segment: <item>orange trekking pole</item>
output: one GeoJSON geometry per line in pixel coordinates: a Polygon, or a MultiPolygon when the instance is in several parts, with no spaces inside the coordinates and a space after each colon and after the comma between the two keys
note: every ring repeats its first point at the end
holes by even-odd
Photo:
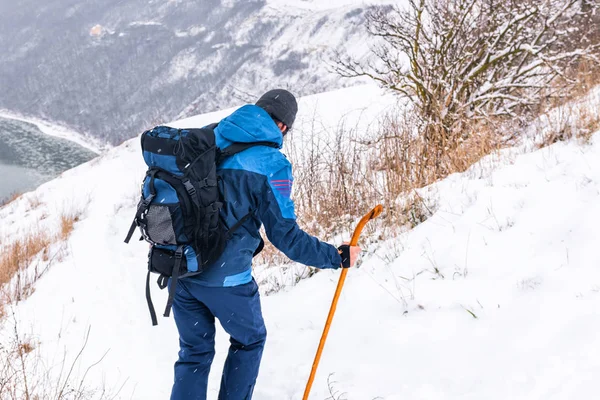
{"type": "MultiPolygon", "coordinates": [[[[308,400],[309,395],[315,376],[321,356],[336,309],[338,300],[342,290],[348,270],[348,268],[343,268],[340,277],[325,326],[313,364],[309,379],[303,396],[303,400],[308,400]]],[[[383,209],[382,205],[378,205],[365,215],[364,215],[356,227],[349,245],[352,246],[356,246],[360,235],[367,222],[378,217],[381,213],[383,209]]]]}

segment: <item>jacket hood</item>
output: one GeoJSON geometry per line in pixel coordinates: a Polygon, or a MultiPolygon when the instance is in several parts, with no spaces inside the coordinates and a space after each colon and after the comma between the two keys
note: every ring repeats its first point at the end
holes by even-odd
{"type": "Polygon", "coordinates": [[[218,147],[224,148],[235,142],[246,143],[265,141],[274,143],[281,147],[283,140],[283,135],[269,114],[261,108],[255,105],[245,105],[237,110],[227,117],[220,121],[215,130],[216,139],[218,147]]]}

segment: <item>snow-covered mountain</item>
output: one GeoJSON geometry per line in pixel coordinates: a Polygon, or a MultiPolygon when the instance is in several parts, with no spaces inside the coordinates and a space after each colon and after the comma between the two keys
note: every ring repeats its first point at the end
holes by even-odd
{"type": "MultiPolygon", "coordinates": [[[[365,249],[361,268],[350,269],[313,389],[311,399],[432,399],[547,400],[596,399],[600,364],[600,313],[600,253],[596,252],[600,217],[600,131],[586,144],[562,141],[539,150],[527,143],[485,158],[462,174],[455,174],[419,192],[434,210],[430,219],[400,236],[376,241],[365,249]]],[[[158,327],[151,327],[144,297],[146,243],[122,244],[133,214],[144,169],[137,139],[133,139],[89,164],[82,165],[0,210],[0,238],[16,239],[32,229],[55,231],[62,211],[76,209],[82,213],[61,257],[38,282],[31,297],[14,307],[15,317],[5,319],[1,338],[9,338],[16,320],[23,335],[33,338],[42,359],[55,375],[63,364],[70,365],[90,332],[87,344],[74,372],[80,377],[86,374],[86,385],[121,388],[117,399],[167,399],[178,348],[177,333],[172,319],[161,319],[158,327]]],[[[325,271],[261,300],[269,334],[254,398],[258,400],[300,399],[340,271],[325,271]]],[[[303,98],[294,140],[298,140],[315,125],[336,128],[343,117],[368,124],[396,101],[369,85],[303,98]]],[[[229,341],[220,327],[217,334],[217,352],[209,383],[209,398],[215,398],[229,341]]],[[[214,121],[231,111],[227,110],[177,122],[175,126],[198,126],[214,121]]],[[[163,305],[167,294],[153,289],[156,304],[163,305]]],[[[258,266],[255,271],[258,282],[268,272],[258,266]]],[[[592,93],[593,104],[600,105],[600,90],[592,93]]]]}
{"type": "Polygon", "coordinates": [[[350,83],[329,72],[328,66],[335,51],[351,50],[359,54],[365,50],[364,14],[369,4],[394,2],[347,0],[326,1],[308,0],[215,0],[199,1],[161,0],[97,0],[84,2],[72,0],[28,0],[15,2],[4,1],[0,9],[0,107],[18,113],[66,124],[77,130],[114,143],[130,138],[152,124],[224,108],[254,99],[264,91],[277,86],[287,88],[301,95],[318,93],[350,83]]]}

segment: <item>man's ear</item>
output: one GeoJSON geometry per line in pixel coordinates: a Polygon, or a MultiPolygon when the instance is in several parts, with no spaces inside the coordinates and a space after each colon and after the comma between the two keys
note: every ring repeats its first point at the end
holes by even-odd
{"type": "Polygon", "coordinates": [[[286,133],[288,129],[286,125],[283,123],[279,121],[278,123],[277,121],[277,125],[282,133],[286,133]]]}

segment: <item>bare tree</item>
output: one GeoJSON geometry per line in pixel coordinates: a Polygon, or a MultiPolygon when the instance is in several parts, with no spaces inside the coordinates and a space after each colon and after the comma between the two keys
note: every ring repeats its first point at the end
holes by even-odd
{"type": "Polygon", "coordinates": [[[598,15],[600,0],[409,0],[407,8],[389,7],[377,7],[367,15],[367,27],[370,34],[381,40],[372,50],[372,57],[366,62],[339,57],[336,68],[339,74],[348,77],[366,76],[409,99],[425,122],[423,133],[429,142],[436,142],[438,148],[450,145],[466,132],[463,125],[469,122],[518,116],[535,109],[547,97],[565,93],[564,89],[577,84],[570,73],[583,59],[599,63],[598,15]]]}

